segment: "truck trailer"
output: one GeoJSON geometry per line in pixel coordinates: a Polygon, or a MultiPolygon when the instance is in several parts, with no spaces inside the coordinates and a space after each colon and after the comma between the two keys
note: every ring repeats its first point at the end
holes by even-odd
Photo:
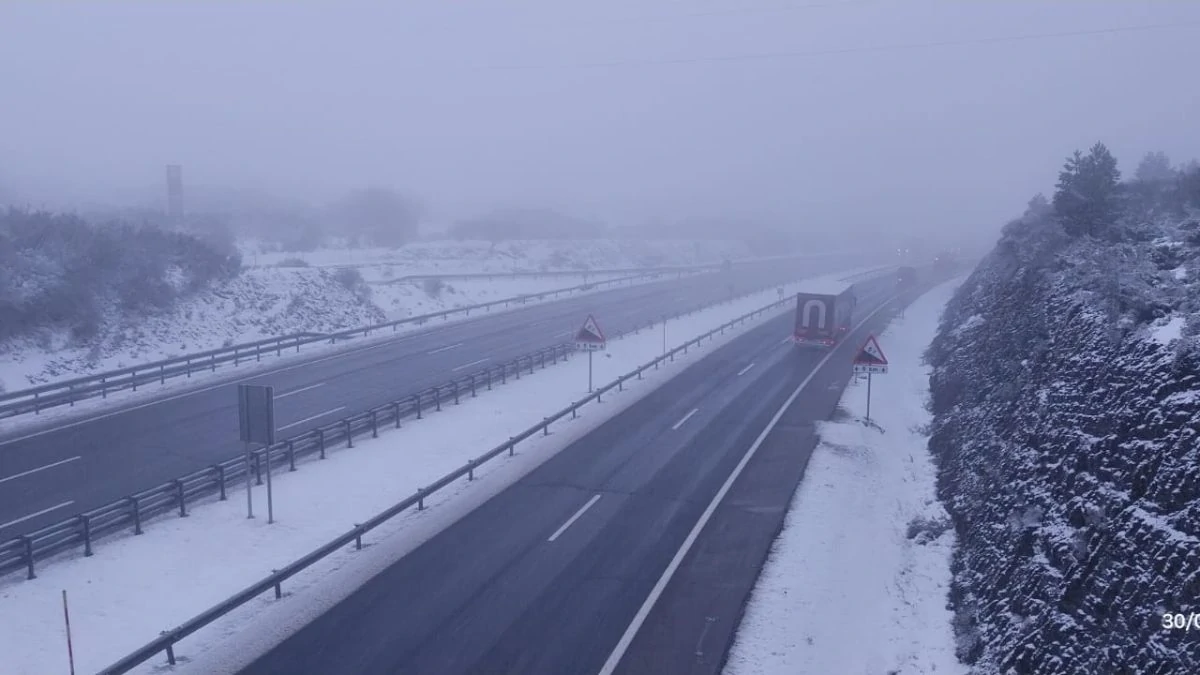
{"type": "Polygon", "coordinates": [[[837,344],[850,330],[857,301],[852,283],[847,282],[820,288],[807,289],[797,294],[797,307],[793,341],[796,345],[826,347],[831,347],[837,344]]]}

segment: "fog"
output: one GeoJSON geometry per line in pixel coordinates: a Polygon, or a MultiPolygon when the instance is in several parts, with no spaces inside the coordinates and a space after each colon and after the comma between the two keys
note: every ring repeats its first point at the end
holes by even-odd
{"type": "Polygon", "coordinates": [[[853,231],[994,231],[1037,191],[1050,191],[1064,156],[1102,139],[1130,172],[1145,150],[1164,149],[1176,160],[1200,156],[1200,97],[1194,68],[1200,60],[1200,4],[1166,2],[706,2],[611,0],[601,3],[406,0],[402,2],[7,2],[0,5],[0,189],[28,201],[58,205],[158,198],[165,163],[182,163],[187,184],[264,192],[281,199],[317,203],[369,184],[387,185],[423,200],[434,218],[450,219],[501,206],[547,207],[623,225],[711,215],[853,231]]]}

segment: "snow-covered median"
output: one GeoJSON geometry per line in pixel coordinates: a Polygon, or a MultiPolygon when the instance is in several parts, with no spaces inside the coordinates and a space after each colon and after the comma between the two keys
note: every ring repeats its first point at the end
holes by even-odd
{"type": "MultiPolygon", "coordinates": [[[[232,490],[227,501],[196,505],[187,519],[167,517],[149,523],[143,536],[121,536],[95,544],[95,556],[45,563],[34,582],[11,576],[0,585],[0,646],[5,673],[36,674],[62,669],[66,661],[61,592],[68,591],[77,672],[94,672],[158,635],[331,539],[559,409],[587,393],[587,358],[579,358],[508,384],[393,431],[330,454],[329,460],[303,462],[296,473],[277,474],[274,481],[276,524],[268,525],[261,514],[266,492],[255,487],[258,519],[246,520],[244,492],[232,490]]],[[[228,673],[232,663],[252,657],[331,605],[378,571],[691,363],[743,331],[735,329],[605,398],[603,403],[584,406],[578,418],[553,425],[550,436],[536,436],[517,448],[516,457],[495,459],[477,471],[475,482],[462,481],[426,500],[429,510],[407,512],[367,536],[367,549],[337,553],[284,585],[284,601],[263,597],[179,644],[175,653],[190,660],[178,672],[228,673]]],[[[613,340],[594,360],[594,381],[604,384],[661,354],[663,348],[661,327],[613,340]]],[[[668,342],[674,346],[778,299],[775,289],[668,322],[668,342]]],[[[784,286],[789,294],[806,282],[784,286]]],[[[153,673],[158,659],[142,669],[153,673]]]]}
{"type": "Polygon", "coordinates": [[[955,538],[948,516],[935,495],[935,469],[926,447],[928,370],[922,363],[922,354],[936,332],[938,317],[960,280],[942,285],[919,299],[878,338],[891,364],[889,373],[872,377],[871,418],[878,427],[865,425],[866,381],[848,386],[839,406],[845,418],[819,424],[820,439],[779,535],[752,594],[723,673],[727,675],[792,675],[797,673],[926,675],[965,673],[968,669],[957,661],[947,597],[951,575],[949,565],[955,538]]]}

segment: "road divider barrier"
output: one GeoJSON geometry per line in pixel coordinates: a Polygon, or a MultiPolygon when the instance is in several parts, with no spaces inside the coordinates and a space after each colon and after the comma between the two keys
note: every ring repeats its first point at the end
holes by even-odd
{"type": "MultiPolygon", "coordinates": [[[[474,481],[477,468],[497,457],[513,455],[518,444],[536,436],[547,436],[552,425],[568,418],[575,419],[580,409],[592,402],[600,402],[613,391],[623,391],[626,383],[643,378],[645,374],[734,329],[768,314],[793,307],[794,297],[787,296],[724,323],[671,349],[554,413],[417,491],[412,495],[288,565],[276,571],[174,628],[164,631],[155,639],[101,671],[102,675],[116,675],[128,672],[158,654],[165,654],[168,664],[176,664],[175,645],[185,638],[265,593],[273,592],[276,599],[281,599],[284,582],[327,557],[349,546],[361,549],[365,535],[403,512],[424,509],[427,498],[459,480],[474,481]]],[[[370,418],[382,409],[366,412],[368,422],[343,420],[323,428],[340,427],[344,430],[338,440],[351,445],[355,431],[377,433],[380,420],[370,418]]],[[[268,461],[291,466],[295,456],[295,447],[278,455],[280,447],[276,446],[255,465],[268,461]]],[[[730,301],[725,300],[691,309],[666,318],[672,320],[730,301]]],[[[879,275],[883,270],[874,270],[845,278],[851,280],[879,275]]],[[[574,351],[573,345],[559,345],[550,349],[560,349],[565,354],[574,351]]],[[[660,322],[656,321],[641,326],[624,334],[652,327],[660,322]]],[[[168,511],[173,502],[169,497],[166,502],[168,511]]],[[[27,551],[30,561],[36,551],[27,551]]],[[[334,441],[326,438],[323,447],[334,441]]],[[[309,433],[324,433],[320,429],[309,433]]],[[[174,500],[183,503],[182,497],[174,500]]]]}

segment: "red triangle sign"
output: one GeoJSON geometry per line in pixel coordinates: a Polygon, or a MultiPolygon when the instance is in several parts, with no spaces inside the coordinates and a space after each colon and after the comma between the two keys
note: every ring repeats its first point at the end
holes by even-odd
{"type": "Polygon", "coordinates": [[[875,336],[871,335],[859,351],[854,360],[854,364],[859,365],[877,365],[884,366],[888,365],[888,361],[882,351],[875,336]]]}
{"type": "Polygon", "coordinates": [[[596,344],[603,344],[606,340],[602,332],[593,316],[589,314],[583,325],[579,330],[575,338],[576,342],[596,344]]]}

